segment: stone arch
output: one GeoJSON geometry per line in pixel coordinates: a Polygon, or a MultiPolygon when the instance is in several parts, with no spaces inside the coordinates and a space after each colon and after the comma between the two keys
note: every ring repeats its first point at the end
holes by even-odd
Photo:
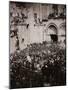
{"type": "MultiPolygon", "coordinates": [[[[56,24],[55,23],[51,23],[47,25],[46,30],[43,31],[46,32],[46,40],[48,41],[57,42],[58,40],[58,28],[56,24]]],[[[45,37],[45,36],[44,35],[44,37],[45,37]]]]}
{"type": "Polygon", "coordinates": [[[49,27],[53,26],[55,28],[57,35],[58,33],[58,28],[56,24],[54,23],[49,23],[46,28],[46,33],[48,31],[49,27]]]}

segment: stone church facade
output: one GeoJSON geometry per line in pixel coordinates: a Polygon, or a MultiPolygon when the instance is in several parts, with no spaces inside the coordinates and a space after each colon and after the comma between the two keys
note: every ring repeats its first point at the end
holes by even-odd
{"type": "Polygon", "coordinates": [[[66,5],[54,4],[34,3],[26,3],[22,2],[24,3],[16,2],[10,2],[9,9],[10,19],[9,17],[10,21],[9,19],[10,27],[10,53],[14,53],[12,52],[16,51],[17,47],[18,44],[20,50],[22,50],[27,47],[27,45],[34,43],[41,43],[45,42],[49,43],[52,42],[61,43],[59,42],[64,43],[66,40],[65,41],[66,37],[66,5]]]}

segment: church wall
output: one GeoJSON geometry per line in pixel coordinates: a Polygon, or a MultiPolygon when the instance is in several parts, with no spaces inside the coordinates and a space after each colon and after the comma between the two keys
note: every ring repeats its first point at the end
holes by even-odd
{"type": "MultiPolygon", "coordinates": [[[[14,16],[13,17],[17,16],[17,12],[19,12],[19,16],[21,17],[21,12],[22,10],[22,14],[23,12],[25,16],[26,16],[28,17],[24,19],[23,18],[24,22],[20,24],[20,22],[17,26],[18,30],[19,46],[21,50],[27,47],[28,44],[35,43],[42,43],[44,41],[51,42],[51,39],[50,34],[46,33],[48,32],[48,29],[50,25],[54,25],[56,27],[57,31],[58,38],[58,42],[66,40],[65,39],[65,35],[64,34],[63,36],[59,34],[65,33],[65,28],[63,32],[59,27],[60,27],[60,24],[65,23],[65,19],[60,18],[56,19],[48,19],[48,15],[51,13],[53,13],[52,8],[51,10],[52,6],[53,5],[43,5],[42,7],[42,4],[34,4],[32,5],[25,8],[24,9],[23,7],[21,11],[17,6],[17,9],[15,6],[15,10],[16,11],[12,10],[12,6],[10,11],[13,12],[14,16]],[[34,14],[35,14],[37,13],[37,17],[35,21],[34,14]],[[43,19],[48,20],[43,22],[42,21],[43,19]]],[[[11,48],[10,52],[13,52],[17,49],[15,48],[16,38],[14,37],[12,38],[10,38],[10,48],[11,46],[10,50],[11,48]]],[[[10,21],[14,18],[10,17],[11,19],[10,21]]],[[[59,11],[59,13],[61,9],[62,10],[61,8],[59,11]]],[[[60,6],[59,6],[60,8],[62,7],[60,6]]],[[[12,5],[13,6],[16,4],[12,5]]]]}

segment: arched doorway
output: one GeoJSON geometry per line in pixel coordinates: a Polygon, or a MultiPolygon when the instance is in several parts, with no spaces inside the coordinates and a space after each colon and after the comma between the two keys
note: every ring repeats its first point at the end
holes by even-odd
{"type": "Polygon", "coordinates": [[[57,29],[54,25],[50,25],[47,30],[47,34],[50,38],[50,41],[53,42],[57,42],[58,40],[57,29]]]}

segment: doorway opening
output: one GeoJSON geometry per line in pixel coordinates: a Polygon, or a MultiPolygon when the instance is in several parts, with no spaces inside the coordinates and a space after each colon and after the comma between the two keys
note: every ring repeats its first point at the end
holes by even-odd
{"type": "Polygon", "coordinates": [[[52,42],[56,42],[57,44],[58,40],[58,36],[55,34],[50,34],[52,42]]]}

